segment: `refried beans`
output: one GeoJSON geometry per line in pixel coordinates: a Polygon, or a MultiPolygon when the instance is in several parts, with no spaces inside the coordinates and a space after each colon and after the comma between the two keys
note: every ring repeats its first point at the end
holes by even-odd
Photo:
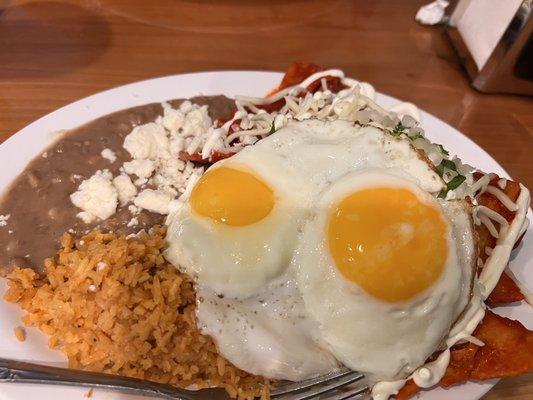
{"type": "MultiPolygon", "coordinates": [[[[0,200],[0,215],[10,215],[7,225],[0,227],[0,274],[4,274],[16,267],[30,267],[40,273],[43,271],[43,261],[56,253],[59,248],[59,238],[67,231],[76,237],[80,236],[95,228],[127,234],[135,233],[145,228],[163,223],[165,216],[144,210],[136,216],[138,224],[132,227],[126,226],[132,217],[127,207],[119,207],[114,215],[106,220],[87,224],[75,216],[80,210],[73,205],[69,196],[75,192],[82,181],[92,176],[98,170],[107,169],[116,176],[123,162],[131,160],[130,154],[122,147],[124,139],[131,131],[134,126],[154,121],[164,111],[160,103],[153,103],[116,112],[97,119],[77,128],[61,134],[56,141],[29,163],[25,169],[9,186],[0,200]],[[117,158],[113,163],[101,156],[101,151],[108,148],[116,154],[117,158]]],[[[230,117],[235,110],[234,101],[224,96],[200,97],[190,98],[191,102],[201,105],[208,105],[212,120],[230,117]]],[[[174,107],[179,106],[184,100],[179,99],[168,102],[174,107]]]]}

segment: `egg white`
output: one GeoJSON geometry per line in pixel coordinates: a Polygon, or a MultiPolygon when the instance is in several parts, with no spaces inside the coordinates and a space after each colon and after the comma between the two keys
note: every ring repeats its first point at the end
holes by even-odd
{"type": "Polygon", "coordinates": [[[254,374],[274,379],[298,381],[330,372],[339,366],[337,360],[327,351],[324,343],[318,343],[318,324],[309,317],[291,271],[288,270],[281,276],[273,280],[254,296],[238,300],[225,297],[221,298],[210,289],[199,284],[197,288],[198,303],[197,308],[197,320],[202,333],[211,336],[214,340],[219,351],[237,367],[254,374]]]}
{"type": "Polygon", "coordinates": [[[445,186],[443,180],[419,154],[406,138],[395,138],[389,133],[372,126],[361,127],[345,120],[325,121],[311,119],[300,122],[293,122],[253,146],[250,151],[257,155],[264,152],[273,153],[282,158],[288,169],[300,175],[314,199],[319,193],[345,174],[366,168],[389,168],[392,173],[407,176],[427,193],[439,193],[445,186]]]}

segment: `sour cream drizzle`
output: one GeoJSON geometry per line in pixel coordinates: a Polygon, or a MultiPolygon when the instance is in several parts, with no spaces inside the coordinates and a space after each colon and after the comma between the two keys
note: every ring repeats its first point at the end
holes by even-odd
{"type": "MultiPolygon", "coordinates": [[[[509,198],[503,191],[507,184],[507,180],[504,178],[499,179],[497,183],[499,188],[489,184],[494,177],[494,174],[486,174],[473,184],[470,190],[473,196],[477,198],[482,194],[486,192],[492,195],[504,205],[509,211],[514,212],[518,211],[518,205],[509,198]]],[[[491,235],[497,239],[509,228],[509,224],[503,216],[491,209],[482,205],[478,205],[474,207],[474,222],[477,226],[481,224],[485,225],[491,235]],[[499,223],[499,232],[494,223],[494,222],[499,223]]]]}
{"type": "Polygon", "coordinates": [[[512,201],[503,191],[493,186],[487,186],[486,191],[486,192],[491,194],[499,200],[505,207],[511,211],[515,211],[518,209],[517,204],[512,201]]]}
{"type": "Polygon", "coordinates": [[[469,341],[479,345],[483,345],[480,341],[472,336],[472,334],[485,315],[485,306],[479,295],[474,295],[461,318],[459,319],[450,332],[446,341],[447,348],[434,361],[427,363],[413,372],[410,376],[405,379],[394,381],[384,382],[378,382],[372,389],[372,396],[374,400],[387,400],[391,396],[397,394],[409,379],[413,379],[416,385],[422,388],[428,388],[437,384],[443,377],[449,364],[451,355],[451,347],[461,341],[469,341]]]}
{"type": "Polygon", "coordinates": [[[496,245],[492,251],[491,255],[487,260],[479,276],[479,281],[482,286],[481,294],[484,300],[485,300],[495,287],[508,262],[512,250],[515,244],[520,237],[523,227],[530,201],[530,194],[527,188],[520,184],[520,193],[516,203],[517,207],[516,214],[505,235],[500,235],[496,245]]]}

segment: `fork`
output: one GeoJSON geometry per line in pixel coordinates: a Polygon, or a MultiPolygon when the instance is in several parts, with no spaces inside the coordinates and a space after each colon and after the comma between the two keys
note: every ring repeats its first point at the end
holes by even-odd
{"type": "MultiPolygon", "coordinates": [[[[171,385],[158,383],[145,380],[101,373],[54,367],[7,359],[0,358],[0,382],[29,383],[76,386],[81,387],[96,388],[140,395],[157,397],[176,400],[231,400],[225,389],[216,388],[204,389],[195,391],[177,388],[171,385]]],[[[369,388],[360,382],[365,377],[361,374],[350,370],[345,367],[337,371],[315,378],[298,382],[285,384],[272,390],[271,397],[276,400],[304,400],[318,398],[330,400],[342,400],[353,398],[363,399],[369,388]],[[353,385],[358,381],[359,385],[353,385]]]]}

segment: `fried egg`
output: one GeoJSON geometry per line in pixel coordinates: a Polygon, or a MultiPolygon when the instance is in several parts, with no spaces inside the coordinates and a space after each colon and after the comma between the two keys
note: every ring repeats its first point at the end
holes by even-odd
{"type": "Polygon", "coordinates": [[[293,122],[252,146],[247,147],[231,158],[214,164],[199,181],[186,204],[169,217],[167,259],[195,278],[198,299],[197,318],[201,331],[213,338],[220,353],[240,369],[274,379],[303,380],[335,369],[339,362],[378,378],[397,377],[422,364],[427,356],[438,347],[451,325],[468,300],[471,277],[470,262],[474,251],[467,207],[461,203],[437,202],[434,196],[446,186],[441,178],[409,142],[373,126],[361,127],[342,120],[331,121],[307,120],[293,122]],[[358,273],[342,250],[351,245],[352,221],[342,217],[328,228],[334,208],[345,201],[347,207],[364,207],[361,218],[375,216],[386,226],[387,218],[396,218],[390,229],[383,227],[383,233],[369,220],[359,229],[357,239],[375,239],[373,253],[365,253],[363,273],[358,273]],[[329,243],[330,234],[339,240],[329,243]],[[403,221],[400,216],[415,218],[403,221]],[[394,267],[400,259],[401,267],[394,267]]]}
{"type": "Polygon", "coordinates": [[[366,374],[370,381],[393,380],[405,376],[421,365],[442,344],[452,325],[469,301],[474,263],[476,255],[468,206],[460,202],[440,202],[409,179],[391,174],[385,169],[366,169],[349,174],[336,182],[322,194],[316,204],[314,217],[305,226],[292,265],[296,272],[297,285],[303,296],[306,309],[311,317],[319,324],[320,338],[326,342],[329,350],[345,365],[366,374]]]}
{"type": "Polygon", "coordinates": [[[235,298],[244,298],[257,293],[271,280],[282,274],[289,264],[297,238],[298,232],[304,220],[307,209],[306,191],[298,175],[285,168],[283,159],[274,153],[263,152],[259,157],[248,147],[229,160],[215,164],[197,182],[187,203],[169,218],[167,259],[219,295],[235,298]]]}

